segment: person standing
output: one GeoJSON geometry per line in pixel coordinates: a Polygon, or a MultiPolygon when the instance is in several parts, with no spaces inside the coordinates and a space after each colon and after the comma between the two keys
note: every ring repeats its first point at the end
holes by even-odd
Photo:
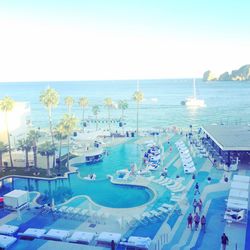
{"type": "Polygon", "coordinates": [[[205,231],[204,232],[205,234],[206,228],[205,229],[206,224],[206,219],[204,215],[202,215],[201,220],[201,230],[205,231]]]}
{"type": "Polygon", "coordinates": [[[111,250],[115,250],[115,243],[113,239],[111,242],[111,250]]]}
{"type": "Polygon", "coordinates": [[[194,217],[195,227],[196,232],[197,231],[200,221],[200,217],[197,212],[194,217]]]}
{"type": "Polygon", "coordinates": [[[227,246],[229,244],[229,240],[225,233],[223,233],[223,235],[221,237],[222,250],[226,250],[226,244],[227,246]]]}
{"type": "Polygon", "coordinates": [[[197,181],[195,185],[195,190],[194,195],[198,194],[196,193],[200,194],[199,187],[199,185],[197,181]]]}
{"type": "Polygon", "coordinates": [[[197,204],[199,211],[199,213],[201,213],[202,207],[202,200],[200,198],[197,204]]]}
{"type": "Polygon", "coordinates": [[[196,199],[194,199],[193,203],[194,215],[196,213],[196,209],[198,204],[196,199]]]}
{"type": "Polygon", "coordinates": [[[187,227],[189,228],[190,227],[192,231],[192,227],[193,219],[192,214],[190,213],[187,219],[188,225],[187,227]]]}

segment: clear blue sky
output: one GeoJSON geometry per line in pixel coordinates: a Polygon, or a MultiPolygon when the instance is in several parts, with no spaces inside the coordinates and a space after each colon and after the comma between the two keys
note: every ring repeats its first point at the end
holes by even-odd
{"type": "Polygon", "coordinates": [[[134,0],[81,0],[14,0],[1,0],[0,5],[0,28],[1,32],[0,47],[0,81],[67,80],[108,79],[124,79],[198,77],[202,75],[205,70],[211,69],[219,73],[237,68],[244,64],[250,63],[250,20],[249,15],[250,1],[244,0],[235,1],[225,0],[185,0],[146,0],[142,1],[134,0]]]}

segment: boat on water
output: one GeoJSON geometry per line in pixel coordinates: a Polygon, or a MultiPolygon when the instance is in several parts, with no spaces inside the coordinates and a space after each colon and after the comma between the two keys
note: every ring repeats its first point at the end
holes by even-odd
{"type": "Polygon", "coordinates": [[[181,102],[181,104],[191,108],[199,108],[204,107],[206,106],[204,100],[200,99],[197,99],[196,94],[196,86],[195,79],[193,79],[193,96],[186,99],[186,100],[181,102]]]}

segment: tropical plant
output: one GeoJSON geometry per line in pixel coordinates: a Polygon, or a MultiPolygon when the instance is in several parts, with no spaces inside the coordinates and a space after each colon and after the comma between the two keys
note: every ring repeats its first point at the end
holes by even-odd
{"type": "Polygon", "coordinates": [[[82,116],[83,130],[84,132],[85,124],[85,108],[88,106],[89,102],[88,98],[86,97],[81,97],[79,100],[79,105],[82,109],[82,116]]]}
{"type": "Polygon", "coordinates": [[[128,110],[128,104],[126,100],[120,100],[118,103],[118,107],[121,111],[121,119],[124,119],[124,113],[127,108],[128,110]]]}
{"type": "Polygon", "coordinates": [[[121,111],[121,124],[122,122],[121,127],[122,125],[123,135],[124,133],[124,126],[123,122],[124,118],[124,113],[127,108],[128,110],[128,104],[126,100],[120,100],[118,103],[118,107],[121,111]]]}
{"type": "Polygon", "coordinates": [[[72,109],[73,103],[74,105],[74,101],[73,97],[69,96],[67,96],[66,98],[65,96],[64,102],[67,107],[68,110],[68,114],[70,114],[72,109]]]}
{"type": "Polygon", "coordinates": [[[32,142],[28,136],[27,138],[25,138],[18,140],[17,144],[17,146],[18,144],[17,149],[22,151],[25,152],[25,162],[26,170],[29,171],[29,153],[32,147],[32,142]]]}
{"type": "Polygon", "coordinates": [[[61,122],[56,126],[55,131],[55,137],[56,139],[59,143],[59,150],[58,165],[60,170],[61,165],[61,161],[62,147],[62,140],[65,140],[67,138],[67,134],[66,136],[65,133],[62,122],[61,122]]]}
{"type": "Polygon", "coordinates": [[[55,154],[56,149],[54,145],[54,144],[49,141],[44,142],[43,144],[39,145],[38,151],[40,155],[45,156],[46,156],[47,160],[47,175],[50,176],[51,176],[50,165],[50,156],[54,156],[55,154]]]}
{"type": "Polygon", "coordinates": [[[11,111],[12,113],[15,103],[15,101],[11,98],[7,96],[8,97],[4,97],[1,101],[0,99],[0,111],[4,113],[5,123],[7,133],[8,143],[8,150],[9,152],[10,164],[13,171],[14,164],[13,166],[13,161],[11,151],[10,133],[9,132],[8,115],[11,111]]]}
{"type": "Polygon", "coordinates": [[[70,136],[76,127],[77,123],[77,119],[73,115],[65,114],[61,122],[63,134],[66,135],[67,135],[67,145],[68,149],[67,156],[67,168],[69,168],[69,160],[70,144],[70,136]]]}
{"type": "Polygon", "coordinates": [[[108,121],[109,131],[111,131],[111,109],[113,106],[113,102],[111,98],[105,98],[104,100],[104,104],[107,108],[108,112],[108,121]]]}
{"type": "Polygon", "coordinates": [[[100,109],[98,105],[94,105],[92,108],[92,111],[95,116],[96,124],[96,132],[98,129],[98,114],[100,113],[100,109]]]}
{"type": "Polygon", "coordinates": [[[140,104],[143,100],[144,99],[144,95],[141,91],[137,90],[133,95],[133,99],[136,103],[137,115],[137,128],[136,133],[137,131],[137,137],[139,133],[139,108],[140,104]]]}
{"type": "MultiPolygon", "coordinates": [[[[47,108],[48,112],[49,123],[51,138],[52,143],[55,148],[55,146],[53,133],[52,116],[52,109],[56,107],[58,107],[57,106],[59,102],[59,95],[57,91],[49,87],[45,91],[41,93],[40,98],[40,102],[47,108]]],[[[55,164],[55,154],[53,157],[53,167],[55,164]]]]}
{"type": "Polygon", "coordinates": [[[4,153],[8,152],[8,147],[4,142],[0,141],[0,172],[2,170],[3,164],[3,160],[2,162],[3,157],[2,157],[4,153]]]}
{"type": "Polygon", "coordinates": [[[34,168],[37,169],[37,144],[40,137],[41,137],[41,133],[37,130],[30,130],[28,134],[28,137],[31,142],[32,152],[33,150],[33,156],[34,168]]]}

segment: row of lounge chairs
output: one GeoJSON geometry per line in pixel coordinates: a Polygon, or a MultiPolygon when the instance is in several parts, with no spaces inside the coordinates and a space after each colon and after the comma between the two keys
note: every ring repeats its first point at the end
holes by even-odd
{"type": "Polygon", "coordinates": [[[158,179],[151,179],[152,181],[153,182],[163,186],[170,190],[170,191],[174,193],[181,192],[185,190],[185,186],[183,186],[181,182],[183,179],[184,178],[179,178],[175,180],[171,178],[167,178],[167,177],[162,176],[158,179]]]}
{"type": "Polygon", "coordinates": [[[248,201],[249,195],[250,177],[248,176],[234,175],[233,177],[233,181],[231,182],[231,186],[228,199],[227,202],[227,208],[224,215],[224,219],[230,222],[246,223],[247,221],[248,201]]]}
{"type": "Polygon", "coordinates": [[[15,243],[18,238],[31,240],[34,239],[42,239],[60,241],[90,245],[95,245],[110,246],[113,241],[117,246],[118,244],[131,247],[143,249],[149,249],[151,243],[151,239],[147,237],[135,237],[133,236],[129,237],[127,241],[121,241],[122,234],[118,233],[106,232],[101,232],[100,234],[89,232],[85,232],[79,231],[71,232],[67,230],[52,229],[46,230],[47,229],[29,228],[21,233],[22,232],[17,233],[19,228],[17,226],[7,225],[2,225],[0,228],[0,248],[5,249],[9,247],[15,243]],[[17,234],[14,236],[12,235],[17,234]]]}
{"type": "Polygon", "coordinates": [[[181,141],[176,142],[175,144],[180,154],[180,155],[184,170],[184,173],[194,173],[196,170],[195,166],[189,151],[184,142],[180,140],[181,141]]]}

